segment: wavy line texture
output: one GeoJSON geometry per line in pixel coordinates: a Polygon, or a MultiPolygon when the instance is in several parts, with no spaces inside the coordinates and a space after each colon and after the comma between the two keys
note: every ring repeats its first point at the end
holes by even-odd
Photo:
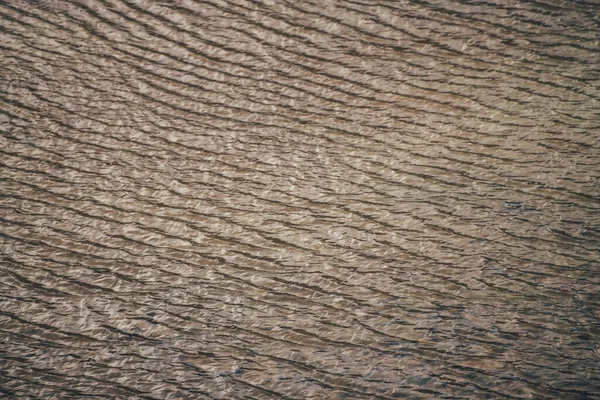
{"type": "Polygon", "coordinates": [[[429,399],[579,399],[600,397],[600,111],[600,6],[596,1],[520,0],[483,1],[475,0],[302,0],[11,0],[0,2],[0,392],[9,399],[429,399]]]}

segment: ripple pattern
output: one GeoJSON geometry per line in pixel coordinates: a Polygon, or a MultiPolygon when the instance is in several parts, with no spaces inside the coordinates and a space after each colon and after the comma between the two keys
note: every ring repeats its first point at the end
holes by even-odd
{"type": "Polygon", "coordinates": [[[322,0],[9,0],[0,4],[0,395],[19,399],[600,399],[600,5],[597,1],[519,0],[322,0]]]}

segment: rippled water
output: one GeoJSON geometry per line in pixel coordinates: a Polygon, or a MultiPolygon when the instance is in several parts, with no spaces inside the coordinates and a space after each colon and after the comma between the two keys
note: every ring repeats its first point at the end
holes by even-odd
{"type": "Polygon", "coordinates": [[[593,2],[525,1],[476,2],[472,1],[159,1],[133,0],[23,1],[0,2],[0,392],[9,398],[254,399],[490,398],[583,399],[600,397],[600,230],[599,5],[593,2]]]}

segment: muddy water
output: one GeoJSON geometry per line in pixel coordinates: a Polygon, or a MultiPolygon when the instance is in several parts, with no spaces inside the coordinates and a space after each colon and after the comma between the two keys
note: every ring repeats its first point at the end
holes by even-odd
{"type": "Polygon", "coordinates": [[[133,0],[23,1],[0,2],[0,164],[0,392],[8,398],[29,399],[281,399],[501,398],[580,399],[600,397],[600,150],[599,6],[596,2],[522,1],[479,2],[465,1],[157,1],[133,0]]]}

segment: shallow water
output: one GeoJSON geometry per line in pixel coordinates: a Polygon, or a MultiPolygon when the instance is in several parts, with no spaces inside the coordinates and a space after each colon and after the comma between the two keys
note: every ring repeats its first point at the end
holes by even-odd
{"type": "Polygon", "coordinates": [[[599,6],[592,2],[572,4],[550,0],[514,2],[428,1],[379,2],[193,1],[97,0],[14,2],[0,2],[0,164],[0,269],[0,391],[9,398],[285,399],[494,398],[579,399],[600,397],[600,229],[599,6]]]}

